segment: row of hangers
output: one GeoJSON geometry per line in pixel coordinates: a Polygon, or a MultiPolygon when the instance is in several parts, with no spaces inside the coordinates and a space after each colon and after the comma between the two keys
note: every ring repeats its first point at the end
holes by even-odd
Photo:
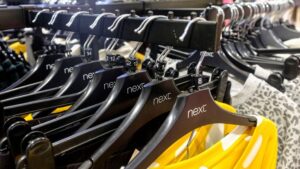
{"type": "MultiPolygon", "coordinates": [[[[164,68],[164,59],[171,53],[175,51],[171,46],[171,41],[155,59],[147,58],[143,65],[145,70],[137,71],[135,66],[138,62],[133,56],[144,43],[138,43],[132,52],[128,60],[115,56],[111,53],[120,36],[110,37],[112,39],[106,49],[108,56],[106,61],[90,61],[85,56],[73,57],[67,57],[57,46],[52,44],[44,54],[38,58],[37,63],[33,69],[22,79],[0,94],[2,108],[2,127],[1,134],[3,138],[0,143],[1,151],[10,151],[13,157],[19,157],[16,163],[16,168],[22,168],[26,167],[31,169],[40,168],[55,168],[56,162],[63,159],[64,154],[76,152],[80,147],[91,144],[95,145],[95,152],[79,167],[82,169],[101,168],[107,165],[105,161],[108,157],[131,148],[140,145],[134,141],[148,124],[154,133],[150,140],[137,156],[124,168],[133,169],[146,168],[167,148],[174,142],[187,133],[206,124],[221,123],[251,126],[256,126],[256,118],[229,113],[216,105],[214,100],[224,101],[227,97],[230,86],[227,80],[228,72],[237,75],[241,78],[246,77],[241,71],[228,57],[222,46],[222,50],[215,53],[205,52],[193,52],[193,55],[180,62],[177,67],[189,67],[188,74],[183,76],[173,73],[168,77],[160,70],[164,68]],[[58,115],[51,114],[56,107],[72,105],[70,109],[63,113],[58,115]],[[27,122],[20,116],[31,112],[35,120],[27,122]],[[206,112],[190,114],[190,110],[200,110],[204,105],[206,112]],[[201,73],[208,70],[212,72],[211,78],[201,73]],[[159,125],[151,123],[160,121],[159,125]],[[212,71],[208,67],[214,67],[212,71]]],[[[206,22],[209,17],[213,16],[218,24],[223,24],[228,6],[220,7],[212,6],[207,9],[213,9],[215,15],[203,15],[194,18],[187,22],[174,43],[176,45],[190,37],[199,35],[190,30],[201,22],[206,22]]],[[[163,23],[169,21],[170,17],[153,15],[145,18],[131,32],[139,33],[158,31],[152,29],[155,21],[164,20],[156,23],[163,23]]],[[[129,17],[133,17],[134,13],[112,17],[113,22],[105,28],[112,32],[119,31],[123,27],[121,23],[129,17]]],[[[90,45],[96,36],[90,35],[83,44],[83,50],[85,54],[89,53],[90,45]]],[[[105,12],[95,17],[93,24],[85,25],[92,27],[105,18],[114,14],[105,12]]],[[[69,25],[76,21],[76,17],[88,14],[82,12],[71,15],[69,25]]],[[[57,11],[51,16],[53,23],[62,12],[57,11]]],[[[35,15],[35,21],[39,20],[47,10],[35,15]]],[[[220,38],[221,31],[215,31],[214,40],[220,38]]],[[[230,10],[234,10],[237,18],[237,9],[230,6],[230,10]]],[[[170,27],[166,27],[164,31],[171,31],[170,27]]],[[[203,40],[200,36],[199,41],[203,40]]]]}

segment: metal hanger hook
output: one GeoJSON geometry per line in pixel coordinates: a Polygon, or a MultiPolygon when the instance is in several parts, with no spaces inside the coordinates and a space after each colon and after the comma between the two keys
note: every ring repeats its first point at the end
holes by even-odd
{"type": "Polygon", "coordinates": [[[212,55],[212,53],[204,51],[201,51],[200,54],[200,58],[196,66],[196,73],[194,74],[199,75],[200,75],[200,70],[203,62],[206,56],[207,58],[208,56],[211,57],[212,55]]]}
{"type": "Polygon", "coordinates": [[[114,21],[112,25],[108,27],[108,31],[109,30],[112,32],[114,32],[117,28],[119,25],[120,21],[125,20],[123,19],[127,18],[131,16],[131,14],[124,14],[119,16],[114,20],[114,21]]]}
{"type": "Polygon", "coordinates": [[[77,17],[82,14],[87,14],[90,12],[86,11],[81,11],[74,13],[71,17],[69,21],[66,25],[67,27],[71,27],[71,26],[74,22],[77,17]]]}
{"type": "Polygon", "coordinates": [[[241,21],[245,19],[244,16],[245,18],[245,12],[243,8],[240,4],[236,4],[236,7],[241,10],[238,10],[240,18],[239,16],[240,19],[238,20],[241,21]],[[241,13],[240,14],[240,12],[241,12],[241,13]]]}
{"type": "Polygon", "coordinates": [[[179,40],[183,42],[187,35],[187,34],[191,27],[194,23],[199,21],[203,22],[207,20],[206,19],[201,17],[197,17],[193,19],[189,21],[189,22],[185,28],[184,32],[183,33],[179,38],[179,40]]]}
{"type": "Polygon", "coordinates": [[[159,56],[157,59],[158,61],[162,62],[165,58],[166,57],[167,57],[172,50],[174,48],[171,46],[166,46],[166,47],[163,51],[159,56]]]}
{"type": "Polygon", "coordinates": [[[102,18],[105,16],[115,16],[115,14],[111,13],[103,13],[99,15],[98,15],[94,21],[89,27],[91,28],[89,29],[94,29],[97,25],[98,23],[101,19],[102,18]]]}
{"type": "Polygon", "coordinates": [[[68,11],[66,10],[59,10],[55,12],[53,13],[55,14],[53,14],[51,19],[48,24],[49,25],[53,25],[55,21],[57,18],[58,14],[62,13],[66,13],[68,11]]]}
{"type": "Polygon", "coordinates": [[[138,42],[134,49],[132,50],[129,56],[129,57],[133,59],[134,57],[134,56],[142,46],[143,44],[143,42],[138,42]]]}
{"type": "Polygon", "coordinates": [[[35,23],[40,15],[45,12],[49,12],[51,10],[47,9],[44,9],[40,11],[35,15],[35,17],[32,21],[32,23],[35,23]]]}
{"type": "Polygon", "coordinates": [[[152,16],[148,17],[141,23],[139,27],[134,30],[134,32],[138,33],[139,34],[140,34],[146,29],[149,24],[150,23],[155,20],[158,19],[166,19],[169,17],[162,15],[154,15],[156,16],[152,16]]]}

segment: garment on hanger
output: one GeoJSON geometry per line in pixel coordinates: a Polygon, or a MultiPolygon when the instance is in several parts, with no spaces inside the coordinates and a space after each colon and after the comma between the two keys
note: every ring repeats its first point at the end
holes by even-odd
{"type": "Polygon", "coordinates": [[[179,169],[183,168],[200,169],[214,168],[212,169],[225,168],[230,168],[234,169],[245,168],[261,169],[266,168],[276,168],[277,151],[277,134],[276,125],[271,121],[261,116],[255,116],[258,120],[257,126],[252,128],[250,127],[238,126],[231,131],[227,135],[214,145],[195,156],[190,158],[173,164],[165,165],[161,165],[158,163],[154,163],[148,168],[169,169],[179,169]]]}
{"type": "Polygon", "coordinates": [[[271,86],[264,81],[259,79],[252,74],[251,73],[242,88],[238,93],[232,94],[232,105],[236,108],[239,113],[244,114],[261,115],[265,117],[270,119],[275,122],[278,128],[278,138],[279,142],[278,151],[278,157],[277,168],[297,168],[300,164],[295,163],[295,159],[298,159],[297,150],[298,152],[300,141],[299,143],[300,136],[296,133],[300,132],[300,124],[298,123],[299,115],[299,110],[297,104],[286,95],[271,86]]]}

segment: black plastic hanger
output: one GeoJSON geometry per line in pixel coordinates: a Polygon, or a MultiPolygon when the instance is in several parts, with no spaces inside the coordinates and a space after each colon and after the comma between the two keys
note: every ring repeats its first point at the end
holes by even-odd
{"type": "Polygon", "coordinates": [[[45,79],[51,71],[53,67],[53,65],[57,59],[64,57],[64,55],[60,54],[55,54],[51,55],[47,55],[39,56],[34,67],[25,75],[20,79],[7,88],[2,91],[7,91],[12,89],[18,87],[41,81],[45,79]]]}
{"type": "Polygon", "coordinates": [[[218,67],[224,70],[226,70],[231,74],[232,74],[241,80],[246,80],[249,74],[249,73],[241,69],[236,66],[230,61],[226,58],[225,54],[221,51],[219,51],[207,57],[206,56],[203,62],[203,66],[204,65],[215,67],[218,67]]]}
{"type": "Polygon", "coordinates": [[[93,80],[90,83],[87,89],[83,95],[74,104],[67,113],[75,111],[92,105],[101,102],[105,100],[113,88],[115,84],[115,82],[118,76],[122,75],[125,71],[123,67],[122,67],[117,68],[105,69],[99,71],[95,73],[93,80]]]}
{"type": "Polygon", "coordinates": [[[271,28],[275,35],[281,39],[281,40],[285,41],[296,38],[300,38],[300,32],[297,31],[293,29],[291,29],[284,24],[285,23],[280,22],[278,23],[273,23],[271,28]]]}
{"type": "Polygon", "coordinates": [[[5,99],[0,101],[3,106],[10,106],[23,103],[30,101],[28,100],[32,101],[44,98],[50,97],[56,93],[60,90],[61,86],[60,86],[58,87],[57,87],[41,91],[33,93],[31,93],[24,95],[20,95],[13,97],[8,98],[10,99],[5,99]]]}
{"type": "Polygon", "coordinates": [[[209,124],[220,123],[240,125],[247,126],[256,126],[256,118],[240,115],[230,113],[220,108],[214,101],[211,94],[209,89],[203,89],[190,94],[183,94],[178,97],[174,106],[171,112],[163,124],[148,144],[142,150],[125,168],[132,169],[141,169],[149,167],[154,160],[173,143],[181,137],[193,130],[202,126],[209,124]]]}
{"type": "Polygon", "coordinates": [[[21,168],[25,166],[29,166],[32,168],[39,168],[45,164],[43,159],[47,159],[47,163],[54,167],[55,157],[59,157],[59,156],[64,154],[68,154],[68,152],[73,152],[77,149],[86,145],[96,144],[97,145],[102,144],[110,134],[114,132],[116,127],[119,125],[126,115],[124,115],[111,120],[96,126],[77,134],[71,136],[59,141],[52,143],[42,133],[34,132],[27,134],[21,142],[22,147],[21,150],[24,154],[22,158],[17,161],[17,168],[21,168]],[[47,145],[51,147],[42,150],[41,148],[47,145]],[[35,150],[39,150],[40,154],[35,154],[35,150]]]}
{"type": "MultiPolygon", "coordinates": [[[[20,105],[16,105],[12,107],[7,108],[8,111],[16,112],[20,113],[19,109],[26,110],[31,109],[31,112],[40,109],[44,109],[50,107],[51,104],[56,106],[69,103],[70,104],[77,100],[77,102],[73,104],[78,108],[77,106],[82,106],[81,109],[86,106],[95,104],[98,106],[92,108],[97,108],[102,104],[96,104],[97,103],[104,101],[112,89],[114,85],[116,78],[124,72],[124,68],[120,67],[119,68],[115,68],[102,70],[95,73],[95,79],[93,79],[87,89],[83,94],[79,92],[74,95],[68,95],[52,99],[46,99],[39,101],[30,103],[29,106],[25,104],[20,105]],[[87,98],[84,100],[81,100],[78,96],[87,98]],[[89,102],[84,102],[88,100],[87,99],[91,99],[89,102]]],[[[70,116],[67,115],[62,117],[59,117],[43,124],[37,126],[38,130],[42,130],[43,126],[48,126],[48,129],[53,131],[56,129],[54,124],[59,124],[59,127],[64,126],[66,127],[68,124],[75,121],[75,123],[89,118],[97,109],[93,111],[88,108],[87,110],[76,112],[74,112],[74,109],[65,114],[70,114],[70,116]]]]}
{"type": "MultiPolygon", "coordinates": [[[[61,117],[46,121],[43,123],[33,126],[32,127],[31,121],[27,122],[31,127],[32,131],[39,131],[45,133],[43,134],[52,141],[54,141],[62,139],[68,137],[68,136],[73,134],[78,128],[82,122],[84,122],[98,109],[101,104],[101,103],[88,107],[80,110],[73,113],[74,114],[69,114],[61,117]]],[[[8,133],[9,127],[13,125],[13,124],[21,121],[25,122],[26,121],[22,118],[18,117],[11,117],[6,120],[3,127],[3,132],[1,133],[8,133]]],[[[5,146],[6,142],[2,142],[4,143],[1,143],[1,147],[6,147],[9,145],[5,146]]],[[[30,132],[28,132],[23,134],[24,136],[30,132]]]]}
{"type": "Polygon", "coordinates": [[[178,81],[171,79],[159,81],[155,80],[145,85],[140,96],[139,97],[138,101],[132,109],[128,114],[129,114],[126,118],[114,133],[93,155],[85,164],[85,169],[90,168],[105,168],[105,160],[109,157],[118,152],[124,151],[128,144],[129,145],[137,131],[147,124],[149,122],[160,116],[170,112],[175,102],[176,98],[181,92],[176,85],[182,83],[182,79],[186,79],[193,83],[192,77],[187,75],[187,78],[183,77],[178,79],[178,81]],[[90,163],[89,167],[86,166],[90,163]]]}
{"type": "Polygon", "coordinates": [[[94,78],[91,82],[88,88],[85,92],[80,98],[85,97],[87,100],[78,99],[74,104],[71,109],[69,110],[61,116],[42,124],[36,126],[33,128],[39,131],[47,132],[48,130],[54,133],[57,128],[65,127],[71,124],[86,120],[90,118],[96,111],[107,97],[113,88],[118,75],[123,73],[123,68],[116,68],[101,70],[96,73],[94,78]],[[89,98],[91,102],[86,102],[89,98]]]}
{"type": "Polygon", "coordinates": [[[118,77],[115,85],[108,97],[105,101],[97,111],[77,132],[77,133],[87,129],[99,123],[113,118],[121,115],[130,111],[130,110],[134,105],[138,99],[138,95],[139,96],[144,85],[145,84],[151,81],[150,77],[146,71],[142,70],[142,71],[134,73],[127,73],[118,77]]]}
{"type": "Polygon", "coordinates": [[[2,115],[3,115],[7,117],[18,115],[23,115],[29,112],[33,112],[32,113],[39,111],[46,110],[51,110],[56,108],[59,107],[67,106],[72,104],[80,97],[83,92],[81,91],[76,93],[75,93],[59,97],[55,98],[47,98],[42,100],[38,100],[30,102],[23,103],[15,105],[5,107],[4,106],[2,115]]]}
{"type": "Polygon", "coordinates": [[[90,80],[92,79],[95,72],[102,69],[102,67],[99,61],[95,61],[89,63],[81,64],[74,67],[74,71],[70,77],[67,83],[64,87],[59,90],[58,94],[66,94],[64,95],[59,95],[53,98],[46,99],[30,102],[28,102],[16,105],[5,107],[3,115],[5,116],[9,116],[18,114],[22,114],[28,112],[34,112],[42,110],[50,110],[45,112],[39,112],[33,115],[33,117],[39,117],[47,115],[51,113],[53,108],[56,108],[61,106],[65,106],[73,103],[80,97],[87,85],[90,80]]]}
{"type": "Polygon", "coordinates": [[[38,85],[42,83],[42,81],[38,81],[40,82],[37,82],[26,85],[11,89],[11,90],[4,91],[0,93],[0,100],[6,99],[12,97],[23,94],[27,93],[31,93],[29,92],[35,89],[38,85]]]}
{"type": "MultiPolygon", "coordinates": [[[[84,63],[74,66],[74,69],[71,75],[67,81],[64,85],[53,97],[53,99],[63,96],[71,95],[78,92],[82,94],[84,90],[87,86],[90,80],[92,80],[96,71],[104,69],[100,61],[93,61],[88,63],[84,63]]],[[[46,110],[48,111],[41,112],[37,112],[33,114],[33,117],[41,117],[49,114],[54,110],[46,110]]]]}
{"type": "Polygon", "coordinates": [[[54,94],[58,92],[62,85],[67,81],[73,70],[74,66],[81,63],[86,62],[86,60],[82,57],[73,57],[69,58],[65,58],[56,60],[56,61],[53,68],[51,72],[42,83],[31,92],[31,93],[23,95],[19,95],[12,98],[6,99],[6,100],[2,102],[4,106],[23,103],[28,101],[28,100],[32,101],[37,99],[41,99],[47,97],[53,96],[54,94]]]}
{"type": "Polygon", "coordinates": [[[54,66],[53,69],[49,75],[43,82],[43,83],[38,86],[34,91],[34,92],[52,88],[55,87],[57,87],[63,85],[67,80],[72,72],[74,68],[72,68],[76,65],[87,62],[85,58],[83,57],[68,57],[70,58],[65,58],[59,59],[56,61],[54,66]]]}

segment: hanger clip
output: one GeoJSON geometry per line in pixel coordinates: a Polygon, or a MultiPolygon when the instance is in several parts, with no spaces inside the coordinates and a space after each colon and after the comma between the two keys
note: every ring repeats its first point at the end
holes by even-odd
{"type": "Polygon", "coordinates": [[[131,72],[135,72],[137,68],[138,62],[139,61],[135,58],[131,58],[127,60],[126,61],[126,65],[125,66],[127,70],[131,72]]]}

